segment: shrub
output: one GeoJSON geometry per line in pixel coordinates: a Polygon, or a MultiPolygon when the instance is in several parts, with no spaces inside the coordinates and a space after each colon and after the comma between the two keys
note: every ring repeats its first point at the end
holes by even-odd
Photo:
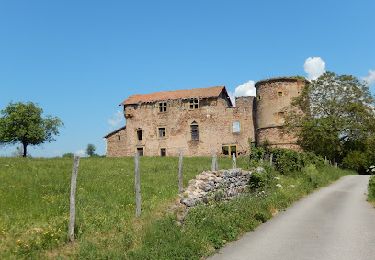
{"type": "Polygon", "coordinates": [[[74,154],[72,153],[65,153],[61,156],[64,158],[73,158],[74,156],[74,154]]]}
{"type": "Polygon", "coordinates": [[[346,168],[354,170],[361,174],[365,174],[366,173],[366,169],[369,167],[370,163],[368,159],[367,154],[361,151],[351,151],[353,152],[349,152],[343,160],[342,165],[346,168]]]}
{"type": "Polygon", "coordinates": [[[375,201],[375,176],[371,176],[368,187],[368,197],[370,201],[375,201]]]}

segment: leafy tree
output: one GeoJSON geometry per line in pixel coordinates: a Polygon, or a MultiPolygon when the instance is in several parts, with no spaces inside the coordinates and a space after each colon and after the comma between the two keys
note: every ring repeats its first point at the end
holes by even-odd
{"type": "Polygon", "coordinates": [[[88,144],[86,150],[87,155],[91,157],[96,155],[95,153],[96,149],[95,145],[91,144],[88,144]]]}
{"type": "Polygon", "coordinates": [[[23,147],[22,157],[27,157],[27,147],[30,145],[39,145],[46,142],[54,141],[54,136],[59,135],[59,129],[63,124],[59,118],[50,116],[42,117],[43,110],[35,104],[31,102],[25,103],[17,102],[19,103],[10,103],[5,109],[1,110],[0,125],[0,144],[12,144],[21,143],[23,147]]]}
{"type": "Polygon", "coordinates": [[[301,96],[295,99],[292,103],[292,107],[286,118],[287,130],[297,133],[299,145],[305,150],[310,151],[322,156],[327,156],[330,160],[341,161],[350,151],[359,150],[363,150],[368,139],[375,135],[375,124],[374,99],[371,94],[367,85],[351,75],[338,75],[332,72],[327,72],[306,86],[302,92],[301,96]]]}

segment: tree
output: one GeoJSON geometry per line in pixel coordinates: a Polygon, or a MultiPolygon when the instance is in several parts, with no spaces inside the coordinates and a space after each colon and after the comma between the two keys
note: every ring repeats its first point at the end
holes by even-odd
{"type": "Polygon", "coordinates": [[[27,157],[27,149],[29,145],[39,145],[46,142],[50,142],[55,140],[54,137],[59,134],[59,129],[63,124],[59,118],[50,116],[42,117],[43,110],[35,104],[31,102],[24,103],[20,102],[16,103],[10,103],[5,109],[1,110],[0,125],[0,144],[6,145],[7,144],[12,144],[21,143],[23,147],[22,157],[27,157]]]}
{"type": "Polygon", "coordinates": [[[96,149],[95,145],[91,144],[88,144],[86,150],[87,155],[91,157],[96,155],[95,153],[96,149]]]}
{"type": "Polygon", "coordinates": [[[332,72],[327,72],[306,86],[299,97],[292,102],[292,108],[286,118],[286,125],[288,130],[297,134],[299,144],[304,150],[311,151],[317,154],[339,162],[350,152],[356,150],[361,151],[366,147],[366,143],[368,139],[375,135],[375,124],[374,99],[371,94],[367,85],[351,75],[338,75],[332,72]]]}

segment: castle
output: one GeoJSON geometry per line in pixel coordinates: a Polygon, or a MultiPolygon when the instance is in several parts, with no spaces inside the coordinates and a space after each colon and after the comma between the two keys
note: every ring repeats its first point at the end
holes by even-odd
{"type": "Polygon", "coordinates": [[[297,77],[281,77],[258,81],[255,86],[257,91],[256,97],[237,97],[235,101],[236,106],[233,105],[225,86],[186,90],[181,90],[131,96],[121,103],[126,121],[125,126],[106,135],[108,157],[132,156],[136,153],[147,156],[177,156],[181,151],[186,156],[210,156],[214,153],[221,155],[239,155],[248,153],[250,148],[249,142],[263,143],[265,142],[274,147],[293,149],[298,149],[295,136],[282,132],[286,110],[289,106],[293,98],[298,96],[307,83],[305,79],[297,77]]]}

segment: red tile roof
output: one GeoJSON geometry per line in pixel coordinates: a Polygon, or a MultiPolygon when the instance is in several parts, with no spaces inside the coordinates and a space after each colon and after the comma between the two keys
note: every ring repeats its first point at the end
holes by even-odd
{"type": "Polygon", "coordinates": [[[216,87],[203,88],[199,88],[187,90],[182,90],[170,91],[158,92],[149,94],[137,95],[133,95],[123,101],[120,105],[128,105],[144,103],[148,103],[160,101],[171,100],[181,99],[198,98],[205,98],[218,97],[224,90],[227,97],[228,95],[225,86],[214,86],[216,87]]]}

